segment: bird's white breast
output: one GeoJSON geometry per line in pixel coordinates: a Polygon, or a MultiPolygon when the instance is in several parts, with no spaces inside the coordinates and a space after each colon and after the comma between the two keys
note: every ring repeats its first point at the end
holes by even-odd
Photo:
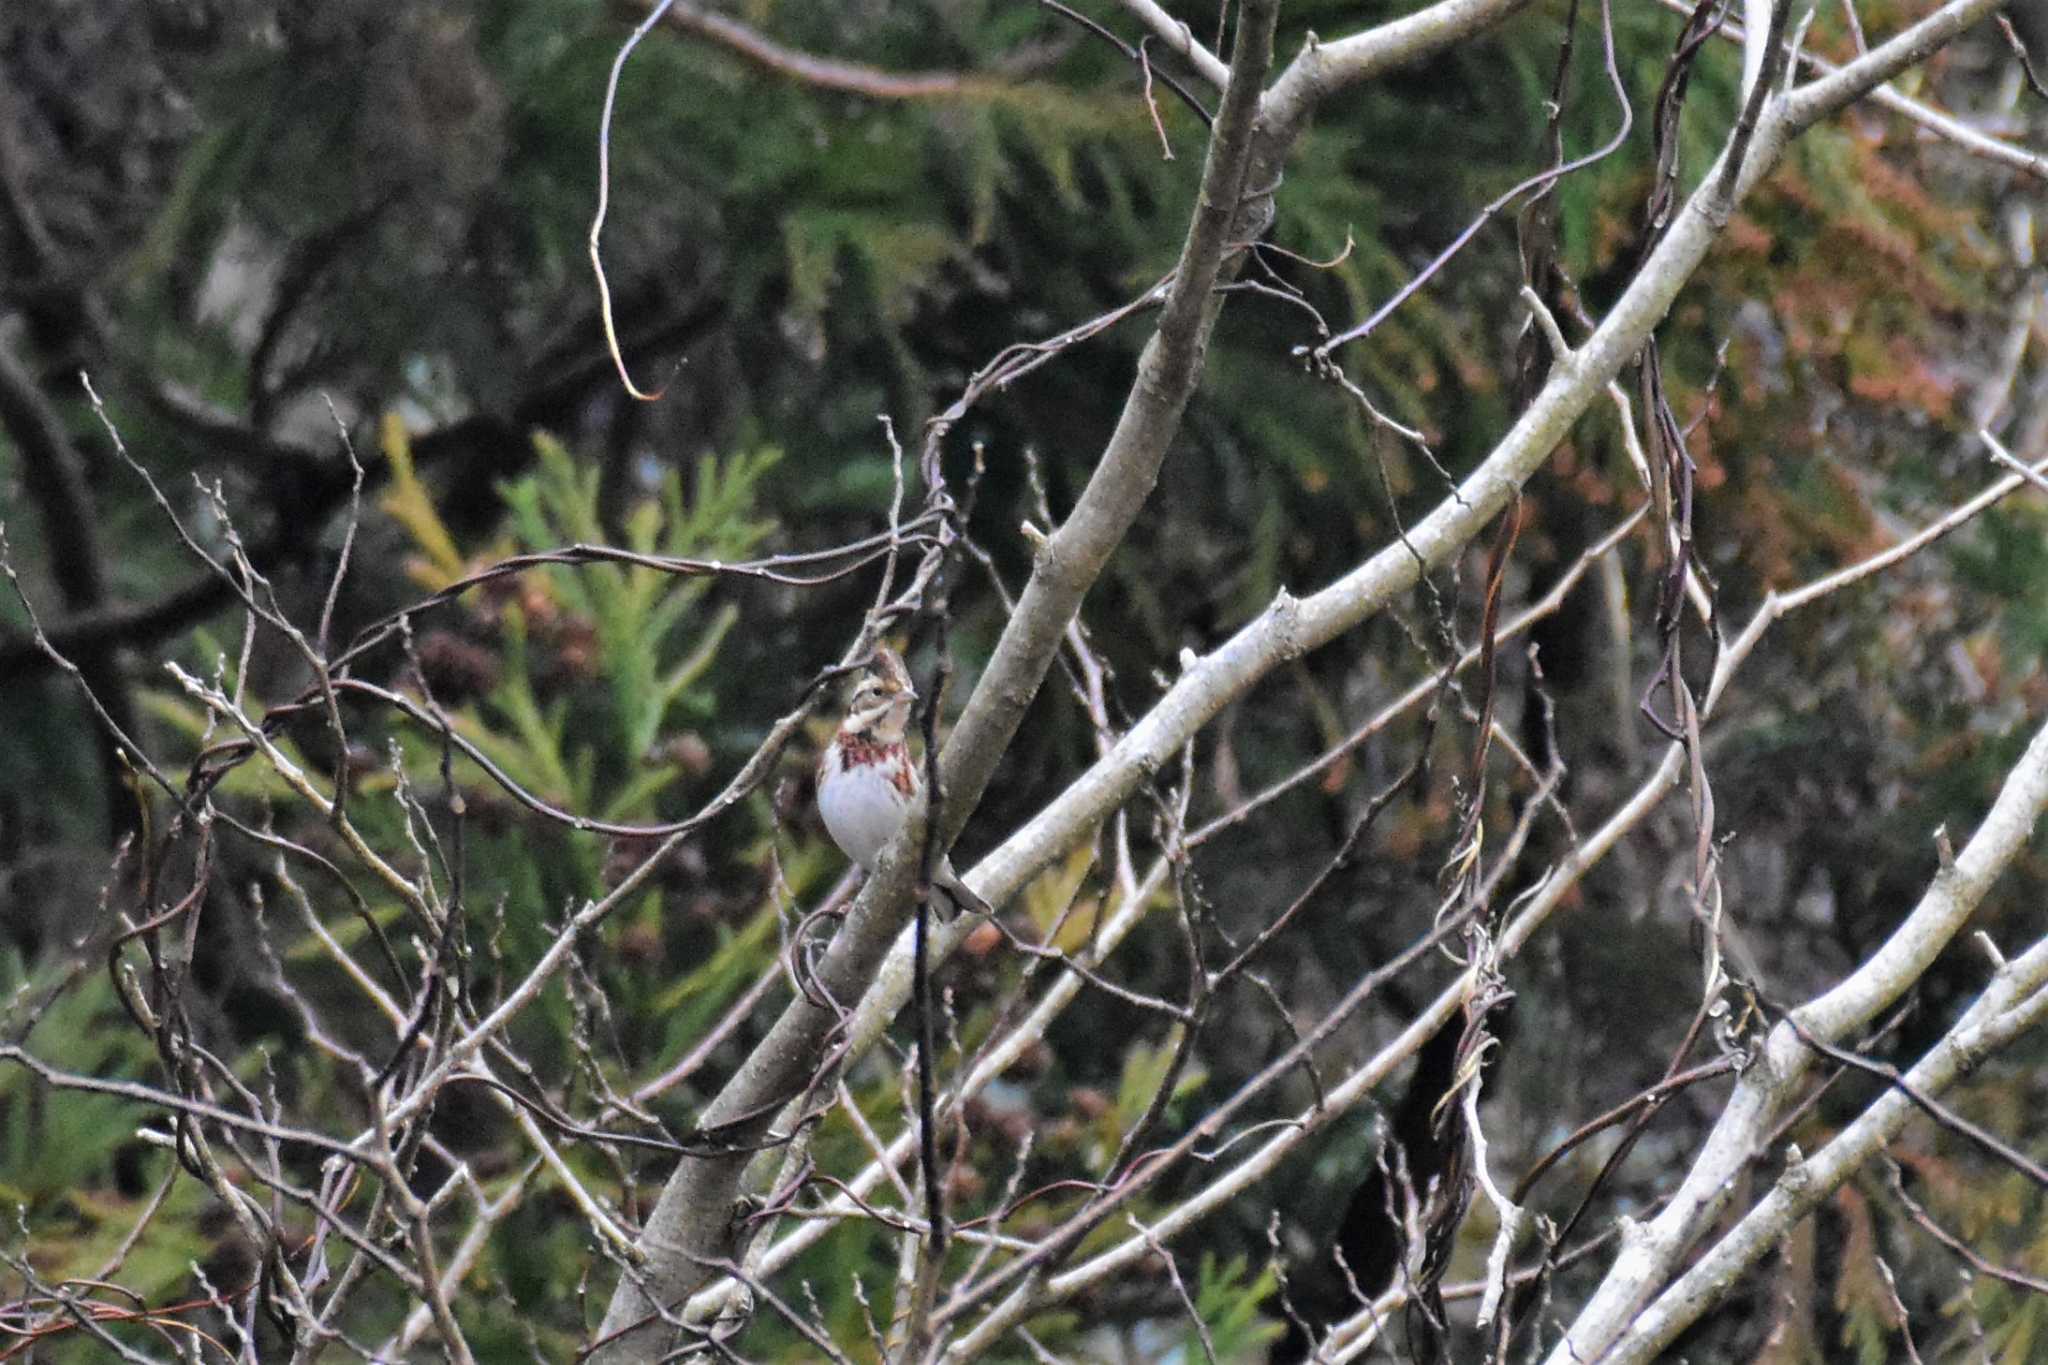
{"type": "Polygon", "coordinates": [[[908,800],[892,781],[890,763],[843,766],[836,752],[828,758],[828,768],[819,784],[818,809],[830,834],[842,850],[865,869],[871,869],[875,859],[900,826],[908,800]]]}

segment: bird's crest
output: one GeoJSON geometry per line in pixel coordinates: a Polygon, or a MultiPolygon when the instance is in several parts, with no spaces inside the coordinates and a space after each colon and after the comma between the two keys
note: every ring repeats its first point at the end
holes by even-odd
{"type": "Polygon", "coordinates": [[[887,646],[877,646],[871,666],[872,675],[882,683],[888,692],[914,692],[908,671],[899,654],[887,646]]]}

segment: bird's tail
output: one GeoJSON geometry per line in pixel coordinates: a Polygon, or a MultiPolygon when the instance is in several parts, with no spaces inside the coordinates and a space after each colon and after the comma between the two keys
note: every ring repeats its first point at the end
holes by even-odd
{"type": "Polygon", "coordinates": [[[941,894],[932,903],[943,919],[951,920],[962,910],[978,914],[988,915],[993,913],[993,907],[982,897],[966,885],[948,864],[939,869],[933,880],[934,889],[941,894]]]}

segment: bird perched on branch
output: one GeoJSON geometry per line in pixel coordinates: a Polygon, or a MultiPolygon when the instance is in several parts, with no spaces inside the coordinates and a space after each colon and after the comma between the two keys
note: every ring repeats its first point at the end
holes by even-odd
{"type": "MultiPolygon", "coordinates": [[[[922,777],[905,740],[911,709],[918,698],[901,658],[887,647],[879,647],[869,672],[855,688],[839,730],[820,758],[817,785],[818,809],[836,845],[865,870],[871,871],[882,850],[894,836],[922,788],[922,777]]],[[[940,895],[932,904],[948,919],[961,908],[984,914],[992,912],[989,904],[961,881],[948,858],[941,858],[931,880],[940,895]]]]}

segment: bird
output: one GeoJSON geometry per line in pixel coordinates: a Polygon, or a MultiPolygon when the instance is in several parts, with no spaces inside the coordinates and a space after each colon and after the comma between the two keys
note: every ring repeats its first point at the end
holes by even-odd
{"type": "MultiPolygon", "coordinates": [[[[865,871],[871,871],[877,858],[897,832],[924,784],[905,737],[917,694],[901,658],[890,648],[878,647],[868,672],[854,689],[838,731],[820,756],[817,778],[817,805],[825,825],[837,846],[865,871]]],[[[979,914],[991,914],[990,904],[961,881],[948,858],[942,858],[933,872],[932,886],[943,895],[932,903],[948,920],[962,908],[979,914]]]]}

